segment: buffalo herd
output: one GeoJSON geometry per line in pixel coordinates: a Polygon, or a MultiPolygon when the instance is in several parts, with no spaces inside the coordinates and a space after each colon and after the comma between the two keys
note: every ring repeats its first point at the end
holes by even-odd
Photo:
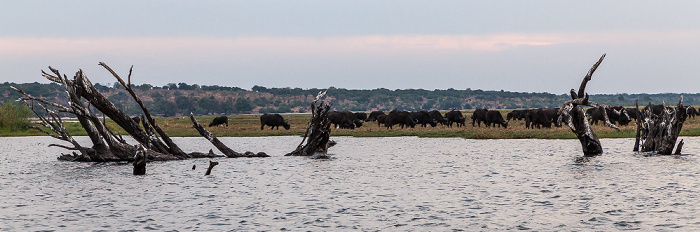
{"type": "MultiPolygon", "coordinates": [[[[402,111],[395,109],[387,113],[383,111],[373,111],[368,114],[364,112],[332,111],[328,113],[328,119],[334,128],[347,129],[353,129],[361,127],[366,122],[377,122],[378,126],[390,129],[398,128],[433,127],[440,125],[447,127],[460,127],[465,126],[466,118],[462,112],[454,109],[443,114],[439,110],[425,111],[402,111]]],[[[487,127],[500,127],[507,128],[511,120],[516,121],[524,120],[525,128],[530,129],[542,128],[561,127],[559,108],[534,108],[532,109],[516,109],[507,113],[505,119],[499,110],[477,109],[470,116],[472,127],[481,127],[482,122],[487,127]]],[[[640,120],[640,111],[636,108],[627,108],[620,106],[612,106],[607,108],[587,108],[586,113],[590,124],[596,125],[600,122],[605,122],[604,110],[611,124],[627,125],[633,120],[640,120]]],[[[273,129],[277,129],[281,126],[288,130],[291,125],[279,114],[266,114],[260,115],[261,131],[266,125],[273,129]]],[[[643,110],[650,108],[654,114],[660,115],[668,108],[663,105],[648,105],[643,110]]],[[[209,126],[228,125],[228,117],[220,116],[213,119],[209,126]]],[[[688,117],[694,117],[700,114],[694,107],[687,107],[688,117]]]]}

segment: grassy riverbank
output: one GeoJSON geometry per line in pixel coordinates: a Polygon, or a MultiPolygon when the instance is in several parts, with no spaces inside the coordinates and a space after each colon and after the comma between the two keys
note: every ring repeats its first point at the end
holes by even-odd
{"type": "MultiPolygon", "coordinates": [[[[421,128],[421,127],[401,129],[397,127],[390,129],[380,127],[374,122],[367,122],[361,127],[353,130],[345,129],[332,129],[332,136],[379,137],[407,136],[430,137],[458,137],[472,139],[525,139],[529,138],[546,139],[575,139],[575,135],[565,126],[558,128],[554,127],[549,129],[525,129],[525,121],[511,121],[507,129],[481,126],[482,127],[472,127],[469,119],[466,127],[459,128],[455,127],[449,128],[444,126],[421,128]]],[[[279,129],[273,130],[266,126],[264,130],[260,130],[259,115],[239,115],[229,116],[229,126],[206,128],[219,137],[255,137],[260,136],[303,135],[310,118],[310,114],[283,115],[291,126],[290,130],[279,129]]],[[[193,127],[189,117],[170,117],[157,119],[160,126],[172,137],[183,137],[200,136],[193,127]]],[[[593,129],[600,138],[634,138],[636,127],[633,122],[627,126],[619,126],[622,131],[618,132],[601,124],[593,125],[593,129]]],[[[695,119],[691,118],[686,120],[681,136],[700,136],[700,117],[695,119]]],[[[1,136],[28,136],[45,135],[35,130],[3,132],[1,136]]],[[[66,125],[72,135],[87,135],[78,123],[67,123],[66,125]]],[[[196,117],[199,123],[206,126],[215,116],[196,117]]],[[[127,134],[109,119],[107,125],[122,135],[127,134]]],[[[470,116],[471,112],[467,111],[465,115],[470,116]]],[[[510,111],[502,111],[503,115],[510,111]]]]}

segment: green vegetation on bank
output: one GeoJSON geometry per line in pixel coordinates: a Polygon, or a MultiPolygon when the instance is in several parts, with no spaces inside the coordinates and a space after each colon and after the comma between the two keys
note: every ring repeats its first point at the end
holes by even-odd
{"type": "Polygon", "coordinates": [[[25,134],[27,129],[27,125],[29,125],[29,119],[30,111],[26,105],[21,104],[15,104],[8,102],[0,105],[0,134],[5,135],[20,135],[25,134]]]}

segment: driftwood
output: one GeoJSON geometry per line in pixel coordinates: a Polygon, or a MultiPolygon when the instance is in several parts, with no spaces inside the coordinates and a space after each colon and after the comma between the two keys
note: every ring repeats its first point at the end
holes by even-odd
{"type": "Polygon", "coordinates": [[[213,134],[207,130],[202,126],[198,122],[195,118],[191,112],[190,118],[193,123],[193,127],[204,137],[208,140],[220,151],[227,157],[231,158],[244,157],[268,157],[270,156],[263,152],[254,153],[250,152],[242,153],[235,152],[223,143],[213,134]]]}
{"type": "MultiPolygon", "coordinates": [[[[72,154],[64,154],[58,158],[62,160],[99,162],[112,161],[135,161],[134,173],[145,173],[145,164],[142,168],[136,158],[141,157],[146,161],[161,160],[177,160],[189,158],[223,157],[212,152],[204,153],[198,152],[184,153],[158,125],[147,109],[131,87],[131,69],[127,83],[109,67],[103,63],[98,63],[111,73],[139,105],[143,112],[140,122],[143,127],[131,117],[117,107],[103,95],[97,91],[83,71],[79,70],[71,80],[56,69],[49,67],[50,74],[42,70],[42,75],[49,80],[61,84],[68,95],[68,105],[63,105],[30,95],[19,89],[11,87],[23,95],[19,100],[25,102],[40,120],[39,126],[34,125],[29,126],[55,138],[67,142],[71,145],[62,145],[54,144],[50,145],[64,148],[73,151],[72,154]],[[59,115],[61,113],[67,113],[75,116],[86,132],[92,143],[90,147],[83,146],[76,141],[68,131],[59,115]],[[98,109],[103,115],[108,117],[137,141],[138,145],[130,145],[119,135],[112,132],[92,111],[92,107],[98,109]],[[42,109],[42,114],[34,107],[35,105],[42,109]]],[[[248,152],[240,157],[251,156],[248,152]]]]}
{"type": "Polygon", "coordinates": [[[602,62],[606,54],[603,54],[600,58],[591,68],[582,81],[577,93],[574,89],[570,90],[572,100],[565,102],[559,110],[559,114],[558,123],[564,122],[572,131],[577,137],[582,145],[583,151],[585,157],[590,157],[599,155],[603,153],[602,146],[597,136],[591,129],[591,127],[582,106],[598,107],[603,113],[606,125],[614,129],[619,130],[615,125],[610,122],[606,110],[609,106],[601,104],[598,104],[589,100],[589,95],[584,91],[587,84],[591,79],[594,72],[602,62]]]}
{"type": "Polygon", "coordinates": [[[133,175],[145,175],[146,173],[146,167],[147,159],[145,153],[145,148],[141,145],[139,145],[139,147],[134,157],[134,161],[133,166],[134,166],[133,171],[133,175]]]}
{"type": "Polygon", "coordinates": [[[302,140],[295,150],[285,155],[286,156],[311,156],[314,158],[329,158],[327,152],[329,147],[335,146],[335,141],[329,140],[331,124],[328,115],[331,106],[321,101],[319,104],[319,100],[326,94],[328,90],[320,92],[311,104],[312,118],[310,119],[310,123],[302,140]]]}
{"type": "Polygon", "coordinates": [[[215,166],[219,164],[220,163],[216,162],[210,160],[209,162],[209,166],[205,174],[205,176],[208,175],[210,175],[212,170],[215,166]]]}
{"type": "Polygon", "coordinates": [[[651,152],[662,155],[680,154],[683,146],[683,141],[678,143],[675,154],[672,152],[687,116],[687,109],[682,103],[684,97],[681,96],[676,107],[667,107],[663,106],[663,110],[660,115],[654,114],[650,103],[644,109],[640,111],[642,120],[637,123],[637,132],[634,151],[651,152]]]}

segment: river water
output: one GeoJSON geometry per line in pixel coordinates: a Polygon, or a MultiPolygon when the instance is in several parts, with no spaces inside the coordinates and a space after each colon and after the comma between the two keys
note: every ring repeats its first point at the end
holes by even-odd
{"type": "MultiPolygon", "coordinates": [[[[282,156],[298,145],[301,137],[221,138],[235,151],[266,151],[272,158],[216,158],[219,163],[210,176],[204,176],[209,159],[199,159],[148,163],[146,176],[133,176],[131,164],[59,162],[56,157],[65,150],[46,146],[59,141],[48,137],[22,137],[0,138],[0,231],[145,231],[230,231],[473,231],[522,230],[553,231],[589,230],[700,231],[700,168],[696,154],[700,151],[700,138],[685,138],[684,156],[649,156],[632,152],[633,139],[603,139],[605,154],[583,162],[577,162],[581,148],[578,140],[468,140],[457,138],[419,138],[413,137],[367,138],[333,137],[339,144],[329,150],[334,159],[324,160],[282,156]]],[[[175,138],[185,151],[207,151],[212,147],[204,138],[175,138]]]]}

